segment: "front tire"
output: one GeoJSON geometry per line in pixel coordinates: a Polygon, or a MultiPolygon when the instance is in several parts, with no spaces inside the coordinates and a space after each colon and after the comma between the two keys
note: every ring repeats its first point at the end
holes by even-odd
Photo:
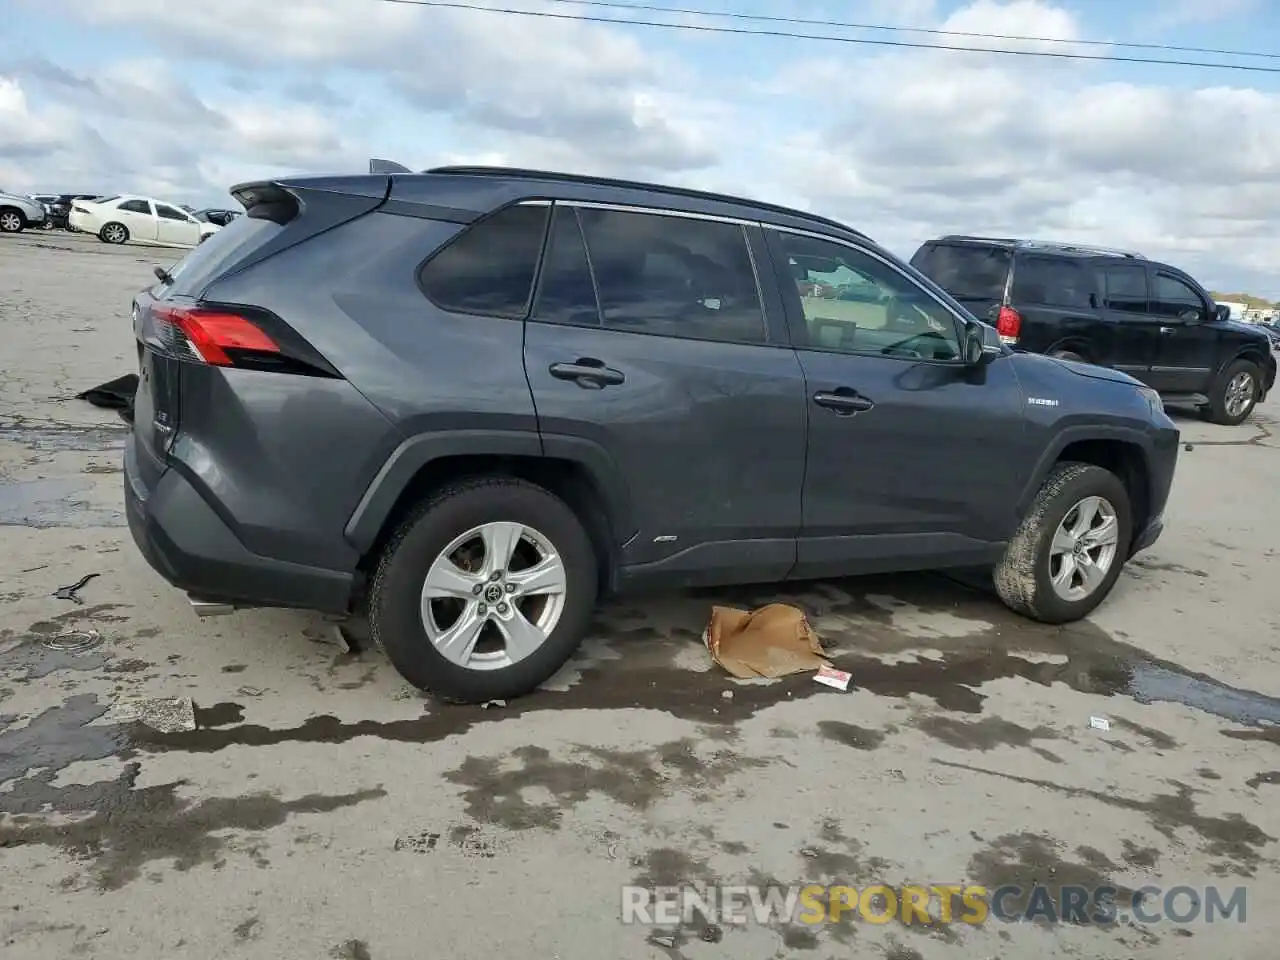
{"type": "Polygon", "coordinates": [[[14,208],[0,208],[0,232],[7,233],[20,233],[25,228],[26,224],[25,218],[21,211],[14,208]]]}
{"type": "Polygon", "coordinates": [[[577,516],[563,501],[541,487],[510,477],[481,477],[449,485],[418,506],[399,526],[382,555],[371,587],[369,609],[372,638],[384,648],[395,669],[410,683],[449,701],[474,702],[513,698],[531,692],[555,674],[573,654],[589,626],[597,594],[597,561],[589,538],[577,516]]]}
{"type": "Polygon", "coordinates": [[[124,225],[117,222],[111,222],[104,225],[99,232],[99,237],[102,242],[114,245],[121,245],[126,243],[129,238],[129,231],[124,225]]]}
{"type": "Polygon", "coordinates": [[[1240,424],[1253,412],[1261,391],[1261,372],[1256,364],[1244,359],[1239,359],[1228,365],[1221,373],[1213,385],[1209,397],[1209,404],[1201,409],[1202,414],[1211,422],[1222,425],[1233,426],[1240,424]]]}
{"type": "Polygon", "coordinates": [[[1112,590],[1127,557],[1132,535],[1132,511],[1128,492],[1116,474],[1091,464],[1069,462],[1058,464],[1049,475],[994,571],[994,584],[999,597],[1012,610],[1040,622],[1058,624],[1081,619],[1099,605],[1112,590]]]}

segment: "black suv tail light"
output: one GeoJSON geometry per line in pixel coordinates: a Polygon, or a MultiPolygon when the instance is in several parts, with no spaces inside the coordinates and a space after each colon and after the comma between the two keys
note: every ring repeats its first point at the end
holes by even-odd
{"type": "Polygon", "coordinates": [[[1016,343],[1020,336],[1022,318],[1018,312],[1009,306],[1001,306],[998,313],[996,326],[997,332],[1003,342],[1010,344],[1016,343]]]}

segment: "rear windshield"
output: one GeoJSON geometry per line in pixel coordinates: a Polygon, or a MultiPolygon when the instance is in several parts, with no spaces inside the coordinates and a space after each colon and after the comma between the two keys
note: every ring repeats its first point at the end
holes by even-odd
{"type": "Polygon", "coordinates": [[[955,297],[963,299],[1002,300],[1011,261],[1011,253],[1008,248],[970,244],[954,244],[935,243],[926,245],[912,258],[912,264],[955,297]]]}
{"type": "Polygon", "coordinates": [[[266,243],[285,227],[268,220],[249,217],[238,217],[190,251],[170,272],[174,282],[168,286],[162,285],[152,291],[159,299],[167,295],[199,296],[202,290],[253,250],[266,243]]]}

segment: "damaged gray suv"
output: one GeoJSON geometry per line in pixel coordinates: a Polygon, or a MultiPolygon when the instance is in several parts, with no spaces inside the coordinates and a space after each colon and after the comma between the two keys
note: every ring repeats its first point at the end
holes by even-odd
{"type": "Polygon", "coordinates": [[[647,184],[524,170],[457,168],[245,184],[231,191],[246,212],[187,257],[133,304],[140,381],[125,462],[127,515],[134,538],[153,567],[200,606],[283,606],[368,614],[374,636],[406,679],[447,699],[473,701],[521,695],[548,679],[574,652],[602,594],[953,567],[990,567],[1003,602],[1028,617],[1058,623],[1083,617],[1108,595],[1126,560],[1158,538],[1177,459],[1178,434],[1155,393],[1121,372],[1009,350],[942,289],[857,231],[828,219],[755,201],[647,184]]]}

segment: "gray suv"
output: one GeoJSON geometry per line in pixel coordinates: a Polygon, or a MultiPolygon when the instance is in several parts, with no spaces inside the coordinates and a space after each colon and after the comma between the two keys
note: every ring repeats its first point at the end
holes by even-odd
{"type": "Polygon", "coordinates": [[[406,679],[447,699],[471,701],[519,695],[547,680],[574,652],[601,594],[954,567],[992,567],[998,596],[1021,614],[1050,623],[1082,618],[1108,594],[1126,560],[1158,538],[1178,452],[1178,432],[1154,392],[1121,372],[1010,350],[940,287],[854,229],[817,216],[745,199],[646,184],[526,170],[459,168],[266,182],[233,188],[243,214],[136,298],[133,315],[141,377],[125,460],[126,507],[133,536],[152,566],[200,607],[283,606],[368,614],[374,636],[406,679]]]}

